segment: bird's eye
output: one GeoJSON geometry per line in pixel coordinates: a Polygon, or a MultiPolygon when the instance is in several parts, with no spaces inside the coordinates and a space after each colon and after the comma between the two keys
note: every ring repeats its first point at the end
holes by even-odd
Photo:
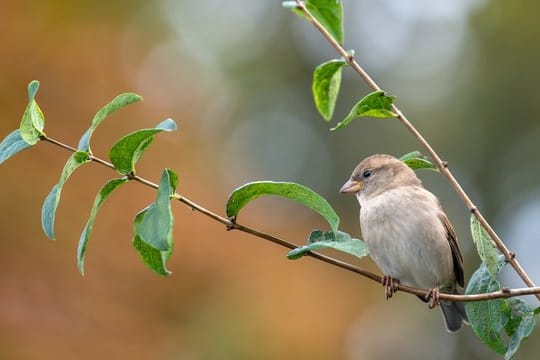
{"type": "Polygon", "coordinates": [[[368,178],[372,175],[372,171],[371,170],[368,170],[364,171],[362,175],[364,178],[368,178]]]}

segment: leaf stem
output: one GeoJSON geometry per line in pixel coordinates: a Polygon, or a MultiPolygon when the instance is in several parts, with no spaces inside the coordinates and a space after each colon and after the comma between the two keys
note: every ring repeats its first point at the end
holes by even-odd
{"type": "Polygon", "coordinates": [[[42,135],[40,139],[51,143],[55,145],[70,151],[70,152],[74,152],[78,151],[77,149],[73,147],[63,143],[59,141],[44,135],[42,135]]]}
{"type": "MultiPolygon", "coordinates": [[[[492,239],[505,257],[506,261],[511,265],[527,286],[532,288],[537,287],[517,260],[515,254],[511,252],[481,213],[461,186],[450,170],[447,162],[442,160],[436,151],[396,106],[392,104],[392,109],[397,115],[398,120],[402,123],[431,157],[441,172],[448,180],[450,184],[467,208],[476,218],[492,239]]],[[[377,84],[361,66],[356,61],[353,55],[348,54],[344,48],[340,45],[324,27],[310,12],[302,1],[296,0],[297,8],[301,10],[312,24],[316,27],[335,50],[339,53],[367,84],[373,91],[381,91],[381,89],[377,84]]],[[[533,292],[539,300],[540,300],[540,293],[533,292]]]]}

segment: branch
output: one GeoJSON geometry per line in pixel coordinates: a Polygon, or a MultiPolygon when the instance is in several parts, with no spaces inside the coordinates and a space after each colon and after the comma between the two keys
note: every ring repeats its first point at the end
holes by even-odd
{"type": "MultiPolygon", "coordinates": [[[[226,226],[227,230],[237,230],[266,240],[289,249],[297,249],[297,245],[288,241],[258,230],[238,223],[227,218],[219,215],[207,209],[182,195],[176,193],[171,197],[182,203],[194,210],[226,226]]],[[[444,300],[468,302],[512,297],[525,295],[540,294],[540,287],[528,287],[530,288],[510,289],[506,288],[500,291],[489,293],[469,295],[440,294],[440,299],[444,300]]],[[[316,252],[306,252],[306,255],[332,265],[363,276],[381,284],[382,278],[378,275],[364,269],[347,263],[338,259],[316,252]]],[[[399,284],[398,289],[404,292],[423,297],[427,295],[430,291],[399,284]]],[[[48,136],[42,136],[41,139],[71,152],[76,152],[77,149],[48,136]]],[[[136,175],[129,178],[151,188],[158,189],[159,185],[151,181],[136,175]]],[[[93,161],[101,165],[109,168],[115,170],[114,165],[94,155],[88,157],[93,161]]]]}
{"type": "MultiPolygon", "coordinates": [[[[419,144],[423,147],[433,160],[442,174],[446,177],[460,198],[467,208],[475,217],[488,234],[505,257],[506,261],[511,265],[527,286],[532,288],[537,286],[535,284],[516,259],[516,254],[509,250],[469,197],[465,192],[457,180],[449,169],[447,162],[442,160],[438,154],[428,142],[396,106],[392,104],[392,109],[397,115],[398,119],[416,139],[419,144]]],[[[312,15],[303,2],[299,0],[295,0],[298,8],[305,14],[308,19],[321,33],[331,45],[374,91],[380,91],[382,90],[363,68],[356,61],[353,55],[349,54],[332,36],[316,18],[312,15]]],[[[539,300],[540,300],[540,294],[534,292],[539,300]]]]}

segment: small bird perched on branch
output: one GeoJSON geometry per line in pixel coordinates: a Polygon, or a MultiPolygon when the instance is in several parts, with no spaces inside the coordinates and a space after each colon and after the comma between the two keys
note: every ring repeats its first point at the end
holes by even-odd
{"type": "Polygon", "coordinates": [[[443,301],[439,301],[439,292],[454,294],[462,294],[464,285],[463,259],[454,229],[443,210],[436,196],[424,188],[421,182],[412,169],[393,156],[377,154],[364,159],[354,170],[350,178],[342,187],[340,193],[354,193],[360,205],[360,222],[363,239],[368,245],[372,258],[384,274],[383,281],[386,299],[390,299],[397,289],[398,283],[430,290],[425,298],[419,297],[424,301],[429,301],[429,307],[433,308],[440,304],[446,327],[450,332],[458,331],[467,319],[463,303],[443,301]]]}

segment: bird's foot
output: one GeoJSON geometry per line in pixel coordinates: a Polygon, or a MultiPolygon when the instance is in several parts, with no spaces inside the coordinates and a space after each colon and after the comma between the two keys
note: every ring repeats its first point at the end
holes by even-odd
{"type": "Polygon", "coordinates": [[[425,297],[425,301],[429,300],[428,306],[431,310],[432,309],[438,306],[440,302],[440,293],[439,288],[434,288],[429,290],[425,297]]]}
{"type": "Polygon", "coordinates": [[[390,299],[393,295],[398,289],[400,281],[389,276],[386,275],[382,277],[382,284],[385,288],[385,294],[386,300],[390,299]]]}

